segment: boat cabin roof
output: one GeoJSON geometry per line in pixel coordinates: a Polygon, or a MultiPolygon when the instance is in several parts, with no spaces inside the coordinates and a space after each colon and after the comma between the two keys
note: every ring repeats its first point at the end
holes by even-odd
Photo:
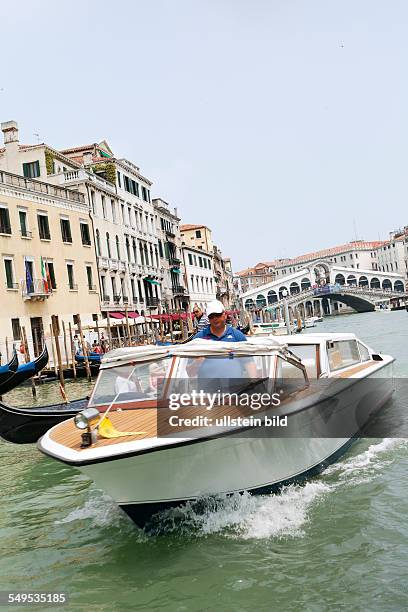
{"type": "Polygon", "coordinates": [[[275,338],[271,337],[255,339],[251,337],[248,341],[238,342],[215,342],[211,340],[197,339],[191,341],[185,344],[169,346],[147,346],[129,347],[117,349],[106,354],[103,358],[101,364],[101,369],[106,369],[126,364],[131,364],[144,361],[153,361],[168,357],[194,357],[227,356],[233,354],[237,356],[266,355],[279,354],[285,357],[287,344],[283,342],[277,342],[275,338]]]}

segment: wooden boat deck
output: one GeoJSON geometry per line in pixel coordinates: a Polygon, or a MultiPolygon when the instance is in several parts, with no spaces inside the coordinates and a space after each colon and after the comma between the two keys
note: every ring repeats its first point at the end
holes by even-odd
{"type": "MultiPolygon", "coordinates": [[[[158,437],[158,424],[161,438],[176,432],[187,431],[192,427],[171,427],[168,422],[169,411],[165,409],[159,409],[159,413],[162,412],[161,422],[158,423],[158,412],[156,408],[139,408],[124,410],[116,410],[109,412],[109,417],[116,430],[124,432],[145,432],[140,434],[109,439],[99,438],[91,447],[96,448],[122,443],[158,437]]],[[[183,408],[179,415],[185,418],[192,418],[200,415],[215,418],[224,416],[239,417],[247,417],[251,415],[256,417],[256,413],[249,407],[221,406],[217,415],[217,407],[213,408],[210,413],[203,407],[192,406],[191,408],[183,408]]],[[[73,418],[58,425],[50,434],[51,440],[77,451],[81,451],[81,431],[75,426],[73,418]]],[[[347,378],[368,368],[379,362],[367,361],[336,374],[335,378],[347,378]]],[[[307,388],[304,393],[311,392],[307,388]]],[[[173,413],[177,416],[177,410],[173,413]]]]}

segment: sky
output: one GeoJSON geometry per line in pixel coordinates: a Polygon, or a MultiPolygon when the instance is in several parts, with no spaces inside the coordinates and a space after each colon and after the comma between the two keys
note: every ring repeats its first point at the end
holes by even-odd
{"type": "Polygon", "coordinates": [[[177,208],[183,223],[207,224],[224,256],[231,256],[234,271],[277,258],[290,257],[359,239],[370,240],[386,239],[390,231],[408,224],[408,82],[406,75],[408,44],[408,2],[396,0],[171,0],[138,1],[72,0],[68,3],[43,0],[0,3],[2,58],[0,69],[0,121],[17,120],[22,143],[44,142],[58,149],[107,140],[116,156],[130,158],[153,183],[153,197],[161,197],[177,208]]]}

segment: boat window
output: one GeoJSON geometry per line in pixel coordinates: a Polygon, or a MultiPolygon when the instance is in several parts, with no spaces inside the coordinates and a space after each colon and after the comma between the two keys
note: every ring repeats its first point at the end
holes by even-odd
{"type": "Polygon", "coordinates": [[[110,404],[118,394],[117,403],[140,401],[161,397],[164,383],[171,359],[168,358],[157,361],[123,365],[101,370],[93,393],[89,403],[89,406],[110,404]]]}
{"type": "Polygon", "coordinates": [[[344,340],[340,341],[334,341],[328,342],[327,346],[329,363],[330,370],[333,371],[350,366],[354,364],[360,363],[360,356],[356,340],[344,340]]]}
{"type": "Polygon", "coordinates": [[[306,369],[308,375],[310,379],[317,379],[317,345],[304,345],[306,344],[292,345],[292,343],[289,347],[290,351],[296,355],[302,362],[306,369]]]}
{"type": "Polygon", "coordinates": [[[369,351],[362,343],[358,342],[359,352],[360,350],[361,361],[363,361],[363,362],[371,360],[371,356],[369,351]]]}
{"type": "Polygon", "coordinates": [[[223,356],[213,356],[180,358],[174,377],[170,382],[168,393],[188,393],[194,390],[214,393],[218,391],[239,393],[249,386],[257,392],[271,392],[273,385],[271,374],[274,355],[261,356],[236,356],[232,358],[223,356]]]}
{"type": "Polygon", "coordinates": [[[276,379],[276,384],[275,389],[283,397],[301,390],[307,387],[307,382],[303,370],[299,367],[279,357],[277,358],[276,379]]]}

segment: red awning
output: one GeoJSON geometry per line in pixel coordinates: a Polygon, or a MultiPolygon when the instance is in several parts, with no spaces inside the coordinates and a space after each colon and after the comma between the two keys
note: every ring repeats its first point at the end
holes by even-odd
{"type": "Polygon", "coordinates": [[[128,317],[134,319],[138,318],[140,316],[138,312],[132,311],[128,311],[128,317]]]}
{"type": "Polygon", "coordinates": [[[121,319],[125,318],[125,315],[119,312],[110,312],[109,315],[110,318],[119,319],[121,319]]]}

